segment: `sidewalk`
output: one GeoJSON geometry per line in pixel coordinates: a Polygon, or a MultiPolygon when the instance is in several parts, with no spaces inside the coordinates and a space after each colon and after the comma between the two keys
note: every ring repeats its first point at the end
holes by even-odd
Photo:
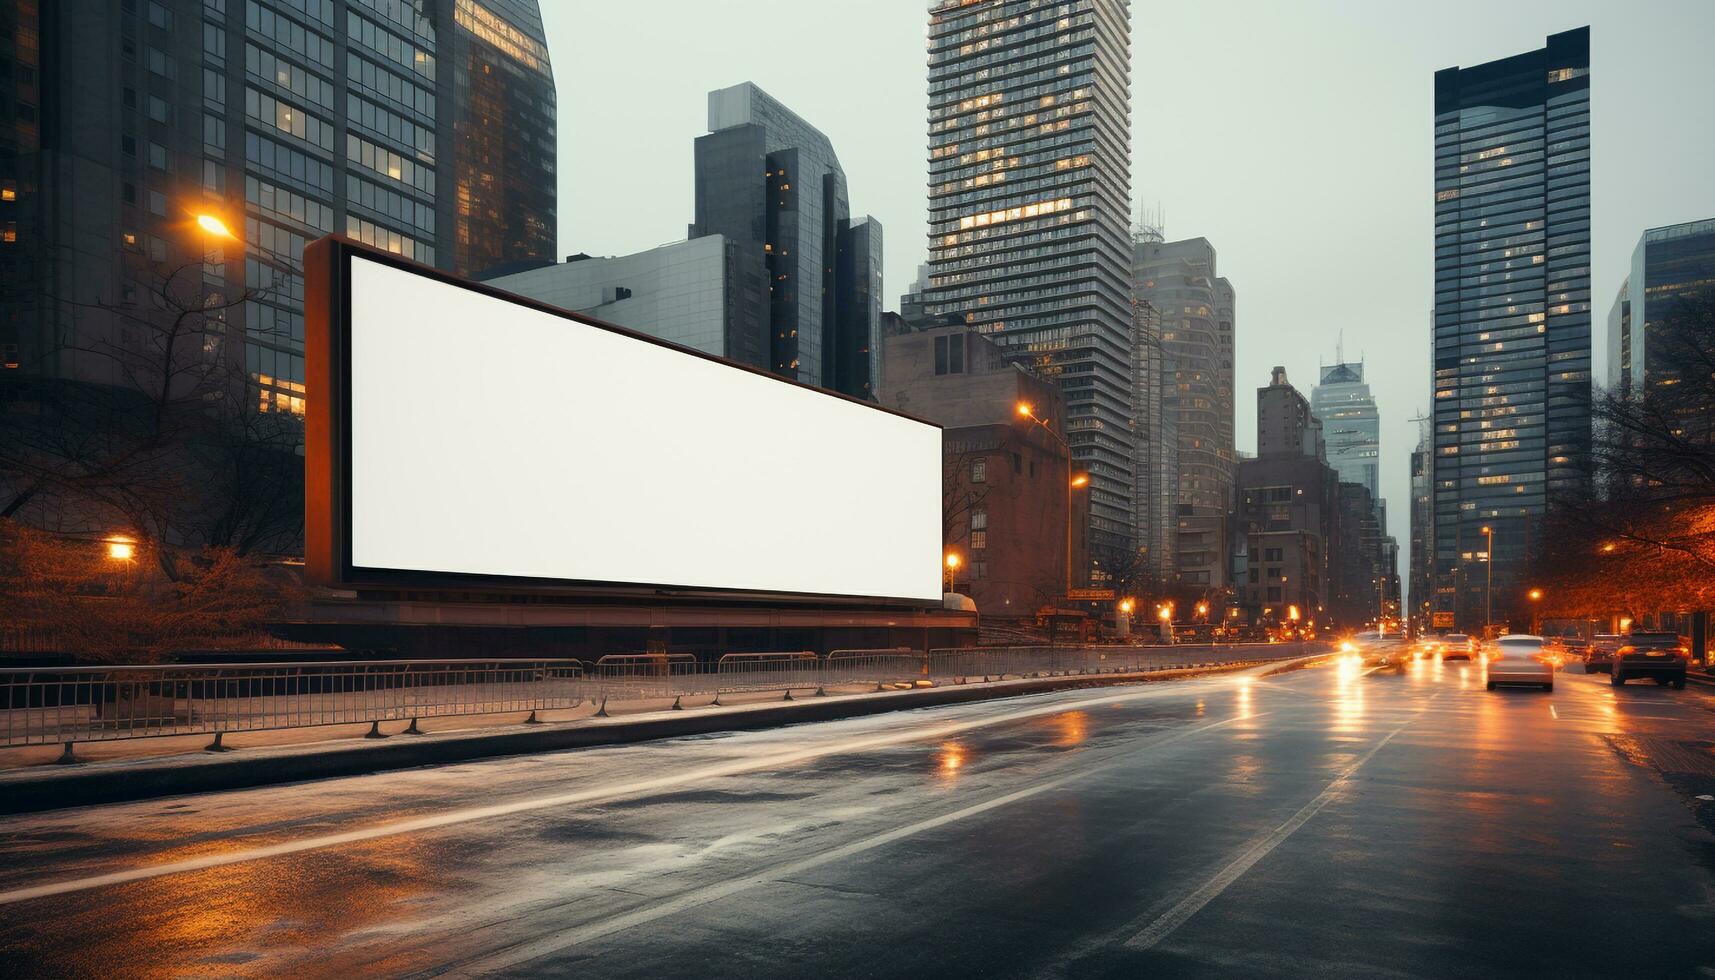
{"type": "MultiPolygon", "coordinates": [[[[670,710],[670,702],[630,702],[625,713],[593,718],[591,707],[538,714],[540,724],[524,724],[525,713],[439,719],[444,728],[425,727],[422,735],[398,735],[406,723],[383,725],[384,739],[366,739],[367,724],[228,735],[223,743],[237,752],[203,752],[211,737],[200,735],[78,744],[79,765],[54,765],[60,746],[36,746],[0,750],[0,815],[336,777],[508,755],[588,747],[717,732],[740,731],[1075,688],[1174,680],[1198,675],[1258,668],[1251,663],[1143,673],[1041,677],[783,701],[779,694],[758,694],[741,700],[725,694],[722,705],[670,710]]],[[[1317,658],[1262,664],[1264,674],[1289,669],[1317,658]]]]}

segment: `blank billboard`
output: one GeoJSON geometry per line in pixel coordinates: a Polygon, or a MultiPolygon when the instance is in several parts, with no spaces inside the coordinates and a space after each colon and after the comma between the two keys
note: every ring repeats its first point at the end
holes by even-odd
{"type": "Polygon", "coordinates": [[[581,321],[338,245],[345,264],[343,332],[329,361],[340,395],[332,424],[344,442],[343,517],[348,578],[384,571],[556,584],[645,586],[738,593],[766,592],[939,604],[941,597],[941,430],[933,425],[611,328],[581,321]]]}

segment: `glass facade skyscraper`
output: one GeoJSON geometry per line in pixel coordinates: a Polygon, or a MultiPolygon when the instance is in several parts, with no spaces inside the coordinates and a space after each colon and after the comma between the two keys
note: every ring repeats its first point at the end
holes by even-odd
{"type": "Polygon", "coordinates": [[[1696,297],[1715,297],[1715,218],[1650,229],[1644,233],[1633,252],[1627,276],[1610,311],[1608,325],[1608,385],[1618,390],[1632,389],[1636,392],[1677,379],[1682,366],[1660,352],[1663,331],[1669,329],[1669,320],[1679,302],[1696,297]]]}
{"type": "Polygon", "coordinates": [[[1489,570],[1497,596],[1516,584],[1534,527],[1555,492],[1578,489],[1587,478],[1591,362],[1589,34],[1584,28],[1550,36],[1544,48],[1474,67],[1446,69],[1435,74],[1434,138],[1435,278],[1433,415],[1435,568],[1438,610],[1453,612],[1460,628],[1475,629],[1483,620],[1489,570]]]}
{"type": "Polygon", "coordinates": [[[1229,586],[1230,515],[1233,511],[1235,458],[1233,388],[1235,293],[1230,281],[1216,275],[1216,250],[1206,238],[1170,242],[1143,238],[1136,243],[1131,271],[1137,300],[1150,303],[1159,313],[1158,333],[1168,374],[1164,387],[1165,411],[1174,416],[1176,501],[1169,518],[1176,521],[1173,570],[1178,583],[1213,592],[1229,586]]]}
{"type": "Polygon", "coordinates": [[[1362,484],[1369,492],[1372,500],[1380,502],[1379,473],[1380,421],[1376,403],[1364,378],[1364,363],[1360,361],[1338,363],[1321,367],[1319,385],[1312,388],[1311,409],[1322,423],[1328,461],[1343,482],[1362,484]]]}
{"type": "Polygon", "coordinates": [[[927,316],[956,315],[1061,387],[1067,404],[1066,436],[1078,464],[1089,472],[1091,546],[1099,561],[1133,547],[1133,324],[1129,300],[1130,42],[1126,0],[997,0],[978,4],[941,0],[930,5],[928,37],[929,287],[924,299],[927,316]]]}
{"type": "Polygon", "coordinates": [[[212,303],[244,296],[204,342],[211,357],[241,358],[260,409],[302,413],[305,399],[300,258],[304,242],[334,231],[429,264],[467,275],[519,260],[549,260],[554,254],[555,93],[536,0],[454,0],[433,4],[383,0],[64,0],[39,8],[42,49],[40,142],[16,166],[35,168],[27,198],[41,225],[17,245],[37,263],[42,300],[7,304],[2,343],[17,350],[22,370],[49,378],[123,385],[102,359],[79,356],[78,349],[129,342],[121,322],[101,308],[132,304],[162,270],[201,261],[201,285],[212,303]],[[240,241],[207,237],[192,220],[199,214],[217,215],[240,241]]]}
{"type": "Polygon", "coordinates": [[[879,373],[879,349],[875,342],[880,319],[882,227],[874,217],[851,219],[844,172],[826,135],[752,83],[745,83],[708,94],[708,133],[695,142],[695,213],[688,237],[718,234],[739,244],[741,336],[729,356],[802,382],[871,399],[879,373]]]}

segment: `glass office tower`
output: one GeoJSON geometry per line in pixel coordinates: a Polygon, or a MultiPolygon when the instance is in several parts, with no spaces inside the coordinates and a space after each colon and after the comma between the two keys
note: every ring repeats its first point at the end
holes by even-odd
{"type": "Polygon", "coordinates": [[[1550,36],[1544,48],[1470,68],[1452,68],[1435,73],[1434,523],[1438,610],[1452,613],[1459,628],[1477,629],[1487,613],[1491,574],[1497,618],[1517,585],[1534,526],[1556,491],[1577,489],[1585,479],[1590,430],[1589,34],[1585,28],[1550,36]]]}
{"type": "Polygon", "coordinates": [[[1369,387],[1364,381],[1364,362],[1340,362],[1321,367],[1319,382],[1312,390],[1311,407],[1314,414],[1323,424],[1328,462],[1337,471],[1340,481],[1364,485],[1373,500],[1379,502],[1379,412],[1369,387]]]}
{"type": "Polygon", "coordinates": [[[717,233],[738,244],[740,252],[740,336],[728,356],[803,382],[862,398],[873,398],[880,353],[874,342],[880,319],[882,226],[873,217],[851,218],[844,172],[829,139],[809,122],[750,82],[708,93],[708,133],[696,139],[694,150],[694,219],[687,232],[690,239],[717,233]]]}
{"type": "Polygon", "coordinates": [[[536,0],[454,0],[435,4],[376,0],[63,0],[33,7],[43,54],[38,78],[41,140],[7,167],[32,176],[13,193],[29,202],[33,224],[19,251],[28,253],[44,298],[7,305],[3,343],[20,360],[20,372],[53,379],[124,385],[105,360],[79,354],[94,347],[130,344],[125,326],[102,309],[136,304],[163,271],[201,261],[201,284],[211,303],[246,296],[203,342],[210,357],[241,359],[262,410],[302,413],[305,401],[301,261],[304,243],[334,231],[434,266],[469,275],[512,261],[550,259],[554,253],[554,89],[536,0]],[[193,220],[199,213],[220,217],[238,241],[207,235],[193,220]]]}
{"type": "Polygon", "coordinates": [[[1631,388],[1640,393],[1653,386],[1676,383],[1682,367],[1661,353],[1663,332],[1673,328],[1672,316],[1682,302],[1715,296],[1715,219],[1704,219],[1646,230],[1633,252],[1627,276],[1610,311],[1608,327],[1608,386],[1618,389],[1631,388]]]}
{"type": "Polygon", "coordinates": [[[1067,398],[1067,438],[1075,458],[1090,473],[1091,546],[1098,559],[1133,547],[1132,399],[1133,329],[1129,292],[1130,38],[1126,0],[1000,0],[977,4],[943,0],[930,6],[928,50],[930,281],[925,303],[927,315],[958,315],[1040,373],[1058,381],[1067,398]]]}

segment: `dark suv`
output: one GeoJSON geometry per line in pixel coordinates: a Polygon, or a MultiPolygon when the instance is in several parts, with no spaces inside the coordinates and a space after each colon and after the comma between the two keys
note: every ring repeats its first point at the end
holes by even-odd
{"type": "Polygon", "coordinates": [[[1676,633],[1667,631],[1634,631],[1624,637],[1624,641],[1614,653],[1611,666],[1611,683],[1617,687],[1630,678],[1651,677],[1660,685],[1672,684],[1675,690],[1682,690],[1686,685],[1686,675],[1689,652],[1683,641],[1676,633]]]}

